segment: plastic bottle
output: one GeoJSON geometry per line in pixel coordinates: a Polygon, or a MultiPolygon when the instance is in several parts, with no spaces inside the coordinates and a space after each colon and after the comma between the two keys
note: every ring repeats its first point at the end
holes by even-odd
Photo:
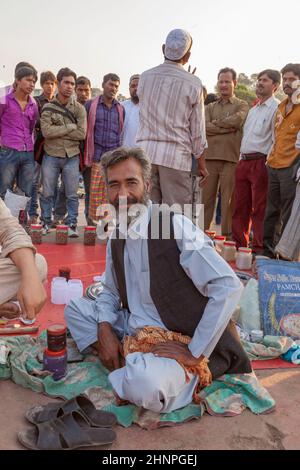
{"type": "Polygon", "coordinates": [[[217,252],[220,253],[221,253],[223,249],[224,243],[226,241],[226,237],[224,236],[215,236],[214,241],[215,247],[217,252]]]}
{"type": "Polygon", "coordinates": [[[225,241],[224,244],[221,254],[225,261],[229,262],[233,262],[235,261],[236,253],[236,243],[232,241],[225,241]]]}
{"type": "Polygon", "coordinates": [[[246,270],[250,270],[252,266],[252,251],[250,248],[244,247],[240,247],[237,254],[236,261],[236,267],[239,269],[246,270]]]}

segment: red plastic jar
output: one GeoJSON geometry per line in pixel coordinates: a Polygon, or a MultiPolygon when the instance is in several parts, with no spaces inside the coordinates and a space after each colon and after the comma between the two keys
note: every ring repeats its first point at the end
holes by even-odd
{"type": "Polygon", "coordinates": [[[55,324],[48,327],[47,332],[47,340],[48,350],[52,351],[53,352],[59,352],[65,349],[66,349],[66,335],[67,327],[62,324],[55,324]]]}
{"type": "Polygon", "coordinates": [[[86,226],[84,230],[84,245],[89,246],[94,246],[96,242],[96,227],[94,226],[86,226]]]}
{"type": "Polygon", "coordinates": [[[58,225],[56,228],[56,244],[62,245],[66,245],[68,242],[68,226],[64,225],[58,225]]]}
{"type": "Polygon", "coordinates": [[[34,245],[38,244],[42,244],[42,225],[38,224],[32,224],[30,227],[30,234],[32,242],[34,245]]]}

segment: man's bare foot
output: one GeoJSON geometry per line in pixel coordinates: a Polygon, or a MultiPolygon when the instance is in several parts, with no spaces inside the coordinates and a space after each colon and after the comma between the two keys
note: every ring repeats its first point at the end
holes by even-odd
{"type": "Polygon", "coordinates": [[[7,302],[1,305],[0,306],[0,318],[3,317],[10,319],[16,318],[20,315],[20,311],[19,306],[12,302],[7,302]]]}

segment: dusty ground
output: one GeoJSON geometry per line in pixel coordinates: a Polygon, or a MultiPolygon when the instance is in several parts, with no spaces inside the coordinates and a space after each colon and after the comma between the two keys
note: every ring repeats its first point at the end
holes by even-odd
{"type": "MultiPolygon", "coordinates": [[[[300,449],[300,440],[298,431],[300,426],[300,369],[281,369],[277,370],[258,371],[257,375],[276,400],[277,408],[275,412],[267,415],[256,416],[246,409],[241,416],[232,418],[212,417],[206,414],[201,419],[170,428],[163,428],[152,431],[144,430],[135,425],[127,429],[116,426],[117,440],[109,449],[114,450],[150,450],[180,450],[197,449],[252,450],[265,449],[269,450],[300,449]]],[[[23,449],[17,440],[17,432],[25,427],[30,425],[25,421],[24,412],[30,407],[37,404],[44,404],[50,401],[48,397],[23,388],[9,381],[0,381],[0,449],[23,449]]],[[[102,449],[99,447],[94,450],[102,449]]]]}

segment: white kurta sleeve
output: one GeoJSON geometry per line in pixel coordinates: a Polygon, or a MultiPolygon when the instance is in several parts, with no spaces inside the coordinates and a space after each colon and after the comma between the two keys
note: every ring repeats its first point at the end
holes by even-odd
{"type": "Polygon", "coordinates": [[[184,270],[201,294],[209,298],[209,299],[202,317],[196,329],[189,348],[194,357],[199,357],[202,355],[209,357],[225,329],[240,299],[243,288],[241,283],[231,268],[215,250],[210,239],[188,219],[181,215],[174,215],[174,231],[178,247],[181,253],[180,258],[180,263],[184,270]]]}

